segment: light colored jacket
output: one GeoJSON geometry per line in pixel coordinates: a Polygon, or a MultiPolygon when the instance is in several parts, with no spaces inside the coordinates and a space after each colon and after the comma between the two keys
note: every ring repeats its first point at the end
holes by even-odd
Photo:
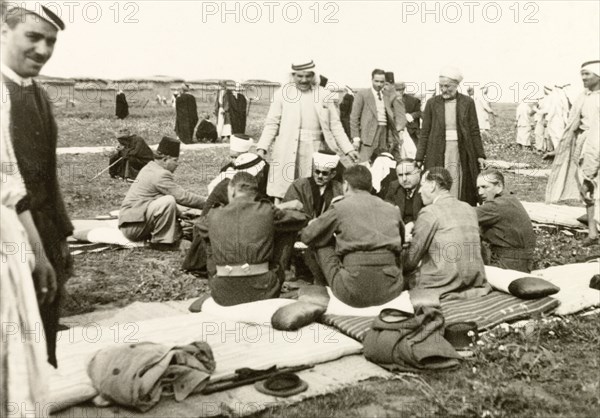
{"type": "MultiPolygon", "coordinates": [[[[350,124],[351,134],[353,138],[359,137],[363,144],[369,146],[373,144],[378,124],[376,103],[371,88],[360,91],[356,94],[350,118],[350,124]]],[[[386,112],[388,129],[393,136],[397,138],[397,133],[405,128],[407,123],[406,116],[405,107],[401,97],[393,93],[382,92],[383,99],[386,112]]]]}
{"type": "MultiPolygon", "coordinates": [[[[293,176],[300,137],[300,103],[291,99],[297,97],[294,85],[287,85],[275,92],[274,97],[264,124],[263,132],[257,144],[257,149],[268,151],[274,140],[271,156],[269,179],[267,187],[267,195],[282,198],[290,185],[295,180],[293,176]]],[[[354,150],[353,146],[345,133],[333,100],[335,94],[319,86],[318,91],[315,95],[315,107],[319,120],[326,147],[342,156],[354,150]]]]}
{"type": "Polygon", "coordinates": [[[185,190],[182,187],[175,183],[173,173],[162,167],[154,161],[150,161],[139,173],[136,180],[131,186],[124,199],[119,212],[119,227],[124,223],[146,222],[145,212],[151,201],[166,195],[170,195],[174,197],[177,204],[188,207],[202,209],[205,199],[199,195],[185,190]]]}

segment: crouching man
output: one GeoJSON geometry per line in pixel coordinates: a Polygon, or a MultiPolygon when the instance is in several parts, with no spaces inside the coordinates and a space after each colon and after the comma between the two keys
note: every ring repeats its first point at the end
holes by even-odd
{"type": "Polygon", "coordinates": [[[247,172],[237,172],[228,184],[228,195],[229,203],[225,206],[213,208],[199,224],[200,234],[207,239],[207,268],[210,276],[209,285],[213,299],[220,305],[229,306],[278,297],[284,278],[284,272],[281,266],[280,246],[275,243],[276,233],[279,229],[290,230],[299,230],[305,225],[308,218],[304,213],[294,209],[278,210],[267,200],[256,201],[258,186],[256,178],[247,172]]]}
{"type": "Polygon", "coordinates": [[[139,241],[150,240],[150,246],[155,249],[166,250],[177,248],[182,234],[182,230],[177,218],[185,208],[178,207],[178,205],[189,208],[202,209],[205,199],[201,196],[185,190],[175,182],[173,174],[177,167],[180,149],[180,141],[167,137],[163,137],[158,147],[154,161],[150,161],[139,173],[136,181],[131,186],[122,203],[119,214],[119,228],[125,237],[132,241],[139,241]]]}
{"type": "Polygon", "coordinates": [[[403,244],[404,228],[399,209],[375,196],[371,195],[372,181],[370,170],[360,164],[347,169],[344,174],[344,198],[331,204],[331,208],[309,224],[301,234],[302,242],[317,250],[317,258],[325,278],[334,295],[343,302],[354,307],[365,307],[383,304],[397,297],[403,289],[403,278],[399,263],[399,255],[403,244]]]}

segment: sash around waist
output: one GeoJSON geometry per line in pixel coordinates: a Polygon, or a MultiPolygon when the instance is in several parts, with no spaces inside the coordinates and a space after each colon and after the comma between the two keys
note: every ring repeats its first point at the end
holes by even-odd
{"type": "Polygon", "coordinates": [[[345,254],[343,258],[343,263],[345,266],[360,265],[396,265],[396,254],[390,250],[380,249],[381,250],[365,251],[357,251],[345,254]]]}
{"type": "Polygon", "coordinates": [[[445,133],[446,137],[446,141],[458,141],[458,131],[456,130],[446,130],[445,133]]]}

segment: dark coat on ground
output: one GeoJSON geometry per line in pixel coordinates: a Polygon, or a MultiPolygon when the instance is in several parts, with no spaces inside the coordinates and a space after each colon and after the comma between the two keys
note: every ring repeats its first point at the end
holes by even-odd
{"type": "Polygon", "coordinates": [[[69,219],[59,186],[56,161],[57,129],[50,102],[43,89],[34,83],[31,87],[21,87],[3,76],[11,102],[11,137],[20,172],[24,180],[27,193],[30,198],[30,210],[36,227],[43,243],[44,249],[56,274],[58,287],[55,299],[52,303],[40,306],[40,313],[44,328],[49,362],[56,366],[55,348],[61,298],[64,293],[64,284],[72,274],[72,257],[69,252],[66,242],[67,237],[72,234],[73,227],[69,219]]]}
{"type": "Polygon", "coordinates": [[[192,142],[193,134],[194,130],[199,119],[198,117],[197,110],[196,100],[193,95],[184,92],[177,97],[176,102],[176,118],[175,131],[180,140],[184,143],[188,144],[192,142]]]}
{"type": "MultiPolygon", "coordinates": [[[[456,109],[457,119],[458,142],[463,178],[460,200],[475,206],[478,200],[476,182],[479,171],[478,158],[486,158],[481,138],[474,101],[466,95],[458,93],[456,109]]],[[[436,166],[443,167],[445,162],[445,108],[443,96],[439,95],[433,97],[427,102],[423,116],[423,123],[419,138],[415,160],[424,162],[425,170],[436,166]]]]}
{"type": "Polygon", "coordinates": [[[126,118],[129,114],[129,106],[124,93],[119,93],[116,97],[116,109],[115,113],[118,118],[122,119],[126,118]]]}
{"type": "Polygon", "coordinates": [[[203,141],[215,142],[218,138],[216,126],[211,122],[209,120],[203,119],[199,124],[198,128],[196,132],[196,139],[203,141]]]}

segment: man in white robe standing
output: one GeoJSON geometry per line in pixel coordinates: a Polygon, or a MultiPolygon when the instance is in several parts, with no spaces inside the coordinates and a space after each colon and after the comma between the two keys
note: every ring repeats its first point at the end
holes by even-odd
{"type": "Polygon", "coordinates": [[[299,177],[308,177],[312,175],[312,155],[319,150],[330,150],[352,162],[358,162],[358,155],[343,129],[338,112],[330,92],[319,85],[319,80],[313,60],[306,60],[292,65],[291,80],[276,91],[264,125],[262,134],[257,144],[257,153],[264,159],[272,143],[271,159],[267,195],[275,198],[276,202],[283,198],[290,184],[299,177]]]}

